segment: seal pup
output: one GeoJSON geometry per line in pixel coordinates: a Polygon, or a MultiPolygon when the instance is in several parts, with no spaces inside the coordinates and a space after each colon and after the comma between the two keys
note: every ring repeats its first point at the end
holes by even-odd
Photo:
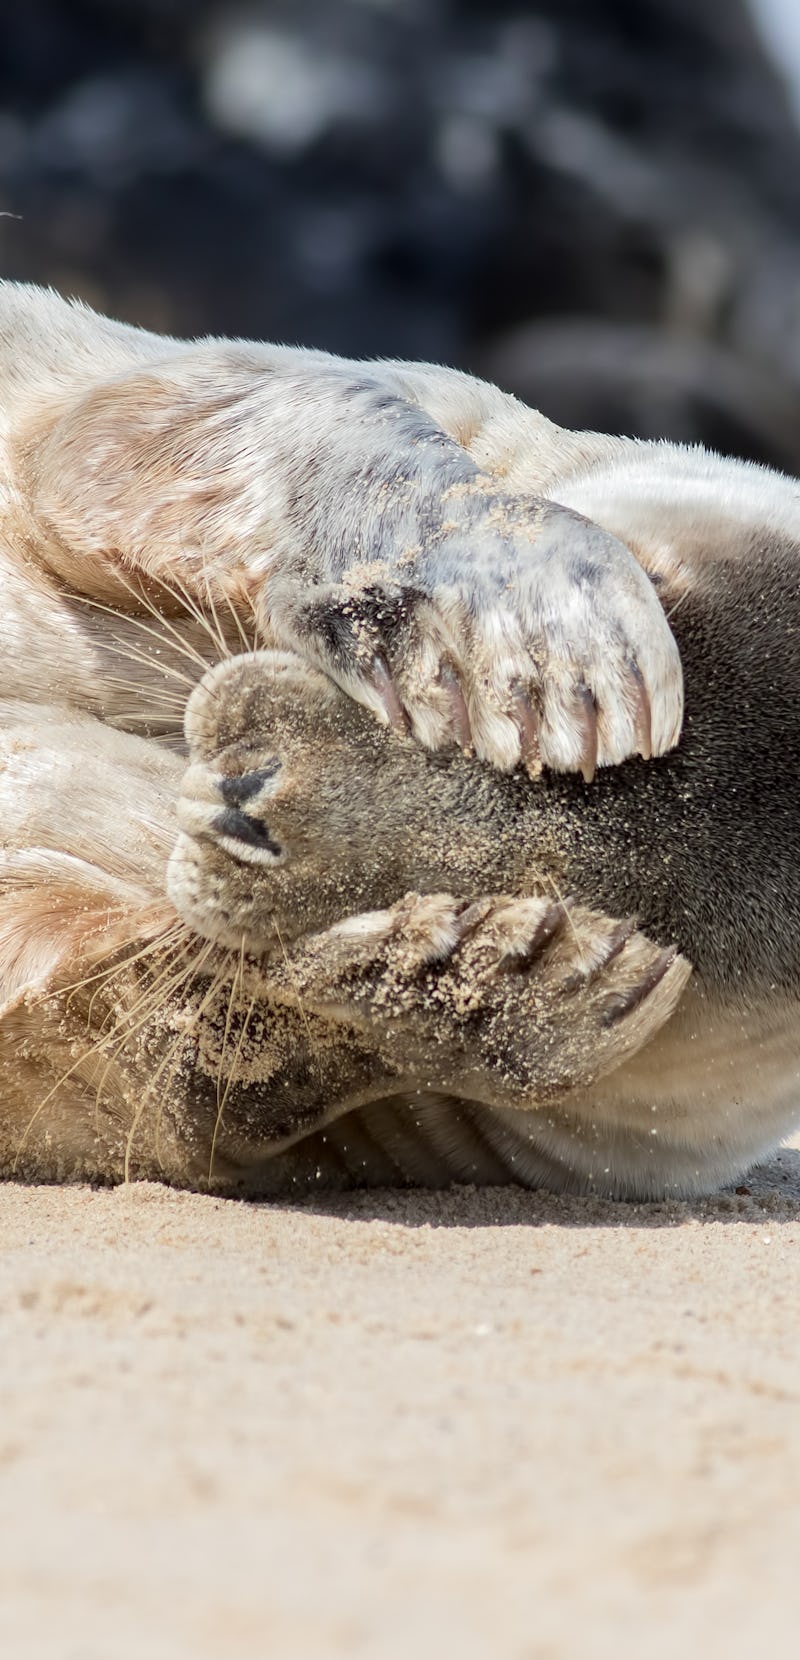
{"type": "Polygon", "coordinates": [[[778,475],[690,451],[563,432],[497,390],[450,371],[407,365],[364,365],[245,343],[160,341],[30,289],[0,290],[0,365],[3,377],[3,881],[0,908],[2,1168],[41,1179],[142,1174],[250,1191],[288,1191],[307,1181],[509,1179],[631,1195],[700,1191],[737,1172],[786,1131],[796,1114],[797,865],[794,829],[797,657],[790,584],[800,540],[797,488],[778,475]],[[677,752],[683,711],[682,655],[687,677],[689,719],[677,752]],[[189,767],[175,744],[185,714],[189,767]],[[296,803],[285,843],[286,783],[296,803]],[[281,753],[294,736],[305,762],[281,753]]]}

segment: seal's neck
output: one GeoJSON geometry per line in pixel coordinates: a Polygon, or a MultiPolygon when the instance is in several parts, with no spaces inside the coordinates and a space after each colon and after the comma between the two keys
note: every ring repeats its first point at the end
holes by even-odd
{"type": "Polygon", "coordinates": [[[628,544],[656,584],[680,648],[685,677],[686,713],[683,735],[674,755],[639,767],[634,783],[628,766],[602,779],[594,803],[617,824],[619,843],[624,840],[624,817],[635,805],[635,825],[617,867],[617,887],[633,894],[645,924],[671,935],[720,987],[773,982],[800,987],[800,817],[797,798],[800,773],[800,485],[769,469],[671,445],[629,445],[615,457],[560,481],[555,498],[591,517],[628,544]]]}

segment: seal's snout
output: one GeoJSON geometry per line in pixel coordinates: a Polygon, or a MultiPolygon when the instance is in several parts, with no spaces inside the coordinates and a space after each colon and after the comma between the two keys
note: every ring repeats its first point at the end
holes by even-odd
{"type": "Polygon", "coordinates": [[[211,830],[234,857],[252,862],[255,853],[257,863],[278,861],[284,850],[271,834],[266,822],[234,808],[227,808],[211,821],[211,830]]]}
{"type": "Polygon", "coordinates": [[[332,720],[334,713],[347,699],[321,672],[307,667],[295,654],[264,650],[227,658],[208,670],[192,691],[184,711],[184,726],[191,759],[212,765],[224,754],[241,753],[241,762],[234,770],[251,779],[253,789],[260,787],[255,779],[277,752],[285,759],[287,745],[301,741],[316,741],[320,719],[332,720]]]}
{"type": "Polygon", "coordinates": [[[235,776],[225,776],[220,779],[218,785],[219,792],[228,807],[241,808],[262,792],[266,784],[273,779],[280,768],[280,761],[275,757],[267,764],[257,769],[235,776]]]}
{"type": "Polygon", "coordinates": [[[248,771],[226,770],[223,756],[215,767],[199,762],[187,767],[178,804],[178,820],[181,830],[197,841],[216,844],[229,857],[252,864],[273,864],[285,858],[285,849],[269,826],[269,808],[282,768],[277,757],[268,758],[259,768],[248,771]]]}
{"type": "Polygon", "coordinates": [[[210,820],[210,830],[233,857],[256,863],[275,862],[283,856],[284,848],[272,833],[264,814],[264,802],[273,794],[281,768],[279,758],[273,757],[259,768],[238,774],[227,774],[214,779],[215,788],[226,806],[210,820]]]}

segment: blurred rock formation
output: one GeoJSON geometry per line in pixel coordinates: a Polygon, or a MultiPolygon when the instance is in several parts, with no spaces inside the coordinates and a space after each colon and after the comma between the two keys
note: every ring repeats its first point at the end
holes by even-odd
{"type": "Polygon", "coordinates": [[[306,342],[350,354],[430,357],[486,373],[569,424],[696,439],[800,471],[800,136],[780,77],[764,52],[744,0],[305,0],[29,0],[0,10],[0,249],[3,274],[48,282],[132,320],[182,333],[227,332],[306,342]]]}

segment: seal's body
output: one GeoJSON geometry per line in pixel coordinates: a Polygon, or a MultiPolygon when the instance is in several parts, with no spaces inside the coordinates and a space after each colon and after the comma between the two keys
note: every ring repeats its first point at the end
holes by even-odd
{"type": "Polygon", "coordinates": [[[796,1121],[800,887],[795,801],[798,761],[800,491],[781,476],[695,451],[563,432],[495,389],[443,369],[364,365],[245,343],[166,341],[114,324],[38,291],[0,285],[3,420],[0,522],[3,867],[0,900],[0,1166],[45,1180],[140,1174],[243,1191],[282,1192],[310,1182],[509,1180],[637,1196],[704,1191],[739,1172],[796,1121]]]}

